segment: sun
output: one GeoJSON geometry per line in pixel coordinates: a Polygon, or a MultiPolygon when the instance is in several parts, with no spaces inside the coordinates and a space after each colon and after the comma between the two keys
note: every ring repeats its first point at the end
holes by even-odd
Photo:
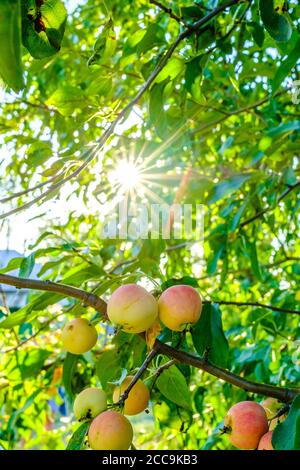
{"type": "Polygon", "coordinates": [[[138,168],[134,163],[127,160],[122,160],[111,174],[112,182],[116,185],[120,186],[120,187],[124,192],[132,190],[138,187],[141,181],[141,176],[140,172],[138,168]]]}

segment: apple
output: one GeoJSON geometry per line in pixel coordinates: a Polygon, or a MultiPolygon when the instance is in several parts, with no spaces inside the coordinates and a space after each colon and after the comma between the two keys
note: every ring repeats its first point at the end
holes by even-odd
{"type": "Polygon", "coordinates": [[[132,442],[133,434],[133,430],[130,422],[126,417],[116,411],[108,410],[98,415],[91,423],[88,434],[88,439],[90,447],[94,450],[128,450],[132,442]]]}
{"type": "Polygon", "coordinates": [[[224,431],[229,435],[229,439],[233,446],[239,449],[244,450],[256,449],[262,436],[268,432],[268,422],[266,413],[263,407],[258,403],[250,401],[244,401],[236,404],[230,408],[224,420],[224,431]]]}
{"type": "Polygon", "coordinates": [[[163,324],[173,331],[183,331],[187,325],[196,323],[200,317],[202,309],[202,303],[201,298],[197,291],[193,287],[186,285],[175,285],[165,290],[160,297],[158,301],[159,313],[159,317],[163,324]]]}
{"type": "Polygon", "coordinates": [[[258,450],[274,450],[272,443],[272,439],[273,431],[269,431],[261,437],[260,442],[259,440],[258,450]]]}
{"type": "Polygon", "coordinates": [[[96,329],[89,321],[83,318],[75,318],[66,324],[62,332],[61,338],[64,349],[73,354],[81,354],[86,352],[93,348],[97,341],[97,337],[98,337],[96,329]]]}
{"type": "Polygon", "coordinates": [[[77,420],[82,421],[88,419],[94,418],[102,412],[106,410],[107,406],[107,398],[106,394],[103,390],[95,388],[87,388],[80,392],[77,396],[74,402],[73,408],[74,414],[77,420]]]}
{"type": "MultiPolygon", "coordinates": [[[[147,408],[150,397],[149,391],[146,385],[139,379],[130,391],[127,398],[124,403],[124,413],[127,415],[135,415],[143,411],[147,408]]],[[[120,386],[115,387],[113,394],[113,402],[115,403],[119,402],[121,396],[127,388],[131,382],[134,376],[127,376],[120,386]]]]}
{"type": "Polygon", "coordinates": [[[147,330],[152,326],[156,319],[158,314],[158,308],[156,299],[141,286],[134,284],[126,284],[116,289],[109,300],[107,307],[107,313],[110,321],[118,326],[126,332],[135,334],[143,332],[147,330]]]}

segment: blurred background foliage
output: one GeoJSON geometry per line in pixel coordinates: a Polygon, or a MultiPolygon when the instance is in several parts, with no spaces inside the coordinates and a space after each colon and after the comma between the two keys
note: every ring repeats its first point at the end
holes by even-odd
{"type": "MultiPolygon", "coordinates": [[[[82,164],[89,148],[135,95],[182,28],[196,21],[222,2],[211,0],[194,3],[187,0],[164,2],[181,19],[181,23],[149,1],[107,0],[103,1],[65,1],[68,16],[62,41],[54,50],[47,38],[52,55],[34,59],[30,53],[38,47],[35,43],[22,51],[25,87],[16,93],[3,88],[0,115],[1,168],[0,181],[1,215],[16,209],[16,213],[0,220],[2,249],[6,240],[22,240],[24,253],[14,257],[6,267],[2,261],[1,271],[28,277],[34,272],[38,278],[66,283],[97,293],[107,299],[114,288],[125,282],[140,282],[151,290],[172,278],[188,277],[196,281],[204,299],[217,301],[260,302],[289,309],[299,309],[300,294],[299,201],[298,195],[300,106],[292,102],[291,82],[299,78],[298,48],[300,7],[297,1],[288,1],[288,21],[278,38],[259,10],[259,1],[241,2],[212,20],[201,34],[193,34],[178,47],[169,62],[103,148],[76,178],[54,188],[47,197],[40,198],[41,193],[59,182],[82,164]],[[144,182],[136,193],[136,200],[153,204],[162,201],[171,204],[179,194],[181,203],[205,204],[204,241],[189,244],[184,240],[103,240],[100,232],[116,202],[119,188],[111,175],[120,162],[129,159],[141,166],[144,182]],[[187,170],[189,175],[183,191],[179,189],[187,170]],[[8,199],[17,192],[22,193],[16,198],[8,199]],[[28,191],[41,183],[42,187],[28,191]]],[[[2,285],[0,323],[0,445],[7,449],[64,449],[76,426],[71,411],[72,397],[86,386],[99,385],[111,393],[112,383],[120,379],[123,369],[133,373],[141,364],[147,350],[140,338],[121,333],[115,335],[109,326],[98,322],[99,341],[96,348],[76,360],[71,357],[63,372],[65,355],[60,346],[60,330],[66,320],[81,314],[96,321],[95,312],[71,299],[63,299],[57,294],[29,292],[26,306],[7,305],[5,289],[2,285]]],[[[164,384],[152,388],[150,412],[134,417],[135,446],[140,449],[229,449],[229,443],[218,430],[226,411],[232,404],[249,397],[246,393],[198,370],[174,366],[168,370],[167,383],[181,384],[171,398],[166,396],[164,384]]],[[[226,338],[227,366],[231,371],[255,381],[286,386],[299,384],[299,316],[277,312],[258,307],[221,305],[220,309],[226,338]]],[[[165,358],[159,357],[146,374],[150,385],[157,368],[165,358]]],[[[183,348],[194,349],[189,333],[183,348]]],[[[174,345],[179,338],[168,338],[174,345]]]]}

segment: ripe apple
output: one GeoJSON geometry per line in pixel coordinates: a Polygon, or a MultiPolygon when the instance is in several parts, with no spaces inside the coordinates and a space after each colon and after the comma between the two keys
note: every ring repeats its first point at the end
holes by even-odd
{"type": "Polygon", "coordinates": [[[107,313],[110,320],[113,323],[120,326],[125,332],[132,333],[140,333],[146,331],[152,326],[156,319],[158,314],[158,308],[156,299],[141,286],[134,284],[126,284],[115,290],[110,299],[107,306],[107,313]]]}
{"type": "Polygon", "coordinates": [[[106,410],[107,406],[107,398],[106,394],[103,390],[95,388],[87,388],[80,392],[75,399],[73,408],[74,414],[77,420],[82,421],[86,419],[94,418],[102,412],[106,410]]]}
{"type": "Polygon", "coordinates": [[[269,431],[261,437],[260,442],[259,440],[258,450],[274,450],[272,443],[272,439],[273,431],[269,431]]]}
{"type": "Polygon", "coordinates": [[[97,332],[95,327],[87,320],[83,318],[75,318],[66,324],[62,332],[61,338],[64,349],[73,354],[81,354],[86,352],[93,348],[97,341],[97,332]]]}
{"type": "Polygon", "coordinates": [[[133,430],[131,424],[128,419],[121,414],[115,411],[108,410],[98,415],[91,423],[88,434],[88,439],[90,447],[94,450],[128,450],[132,442],[133,434],[133,430]]]}
{"type": "MultiPolygon", "coordinates": [[[[149,391],[146,385],[139,379],[130,391],[128,397],[125,401],[124,406],[124,413],[127,415],[135,415],[143,411],[147,408],[150,397],[149,391]]],[[[113,402],[117,403],[124,392],[132,380],[133,376],[127,376],[120,386],[115,387],[113,394],[113,402]]]]}
{"type": "Polygon", "coordinates": [[[246,450],[256,449],[262,436],[268,432],[268,424],[266,412],[262,406],[256,402],[244,401],[236,404],[230,408],[224,420],[225,432],[228,433],[230,442],[239,449],[246,450]]]}
{"type": "Polygon", "coordinates": [[[176,285],[169,288],[163,292],[158,301],[159,313],[159,317],[163,324],[173,331],[183,331],[187,325],[196,323],[200,317],[202,309],[202,302],[199,294],[193,287],[186,285],[176,285]]]}

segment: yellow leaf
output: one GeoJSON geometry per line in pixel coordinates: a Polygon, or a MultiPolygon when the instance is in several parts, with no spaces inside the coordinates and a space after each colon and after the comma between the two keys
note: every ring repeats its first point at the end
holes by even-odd
{"type": "Polygon", "coordinates": [[[152,326],[151,328],[146,331],[146,342],[148,350],[151,350],[153,347],[156,339],[161,331],[161,327],[159,321],[157,320],[152,326]]]}

